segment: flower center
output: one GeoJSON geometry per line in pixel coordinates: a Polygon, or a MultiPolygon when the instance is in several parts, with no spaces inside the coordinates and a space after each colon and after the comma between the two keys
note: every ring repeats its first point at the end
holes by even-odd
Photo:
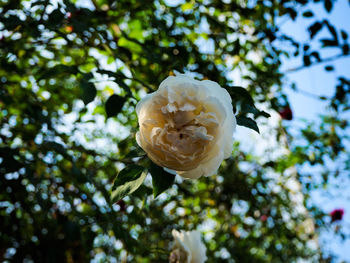
{"type": "Polygon", "coordinates": [[[143,147],[151,159],[160,166],[179,171],[188,171],[197,167],[199,162],[205,159],[215,144],[218,138],[219,125],[225,117],[225,113],[217,102],[210,97],[201,97],[201,92],[194,92],[190,89],[186,89],[181,91],[168,89],[165,89],[153,98],[152,103],[149,104],[142,115],[142,124],[140,128],[140,134],[142,135],[143,147]]]}
{"type": "Polygon", "coordinates": [[[187,254],[183,249],[177,248],[171,252],[169,259],[169,263],[183,263],[187,262],[188,255],[187,254]]]}
{"type": "Polygon", "coordinates": [[[195,101],[187,101],[181,104],[176,102],[170,103],[164,100],[160,103],[155,105],[154,111],[160,110],[161,114],[158,116],[159,120],[150,125],[150,140],[155,157],[153,159],[151,154],[150,159],[157,160],[159,165],[172,169],[181,170],[183,171],[190,170],[196,167],[197,163],[207,156],[205,153],[212,145],[217,131],[218,123],[215,113],[210,112],[206,112],[206,108],[195,101]],[[163,163],[159,163],[159,158],[162,162],[163,163]]]}

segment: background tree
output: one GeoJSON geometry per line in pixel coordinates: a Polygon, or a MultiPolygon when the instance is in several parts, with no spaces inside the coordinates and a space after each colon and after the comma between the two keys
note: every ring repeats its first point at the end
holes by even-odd
{"type": "MultiPolygon", "coordinates": [[[[141,165],[151,172],[154,183],[161,170],[157,167],[152,168],[134,139],[137,128],[135,105],[144,94],[156,90],[160,82],[175,70],[182,72],[197,72],[196,76],[216,81],[231,93],[239,124],[258,130],[254,120],[269,116],[254,105],[265,105],[271,115],[278,111],[284,119],[292,118],[285,92],[285,73],[280,70],[282,57],[301,56],[305,68],[317,63],[327,62],[349,54],[348,33],[335,27],[330,21],[315,19],[309,27],[310,39],[305,43],[299,43],[279,30],[278,20],[295,18],[301,15],[312,18],[313,14],[308,1],[195,1],[175,3],[160,0],[134,1],[110,1],[106,0],[78,1],[1,1],[0,77],[0,174],[1,225],[0,258],[12,262],[31,260],[35,262],[84,262],[93,259],[97,261],[163,262],[168,259],[171,240],[171,229],[202,229],[210,262],[292,262],[301,259],[322,261],[322,252],[313,246],[319,229],[326,227],[327,217],[321,210],[310,205],[308,192],[319,185],[319,180],[304,180],[309,175],[293,170],[296,165],[310,164],[325,167],[325,159],[340,160],[346,172],[350,161],[345,154],[347,121],[341,118],[349,109],[348,101],[349,81],[346,76],[340,76],[332,98],[319,98],[330,102],[331,110],[318,127],[309,123],[300,132],[307,145],[289,137],[283,122],[275,129],[276,141],[290,151],[264,158],[245,152],[237,141],[232,157],[224,162],[218,175],[193,181],[176,178],[174,184],[156,199],[152,194],[152,183],[150,174],[136,192],[120,201],[110,201],[110,193],[114,179],[120,170],[133,164],[141,165]],[[295,194],[287,182],[300,180],[305,198],[302,203],[294,201],[295,194]],[[322,48],[311,47],[310,41],[318,42],[317,35],[322,30],[329,30],[329,38],[321,40],[322,48]],[[228,73],[237,70],[246,84],[244,89],[239,88],[228,73]],[[325,58],[321,51],[327,48],[338,50],[339,54],[325,58]],[[296,210],[297,206],[308,208],[309,212],[296,210]],[[310,224],[310,214],[315,220],[310,224]]],[[[326,0],[319,3],[328,11],[332,11],[333,1],[326,0]]],[[[336,173],[326,172],[319,177],[325,182],[336,173]]],[[[326,71],[333,68],[326,63],[326,71]]]]}

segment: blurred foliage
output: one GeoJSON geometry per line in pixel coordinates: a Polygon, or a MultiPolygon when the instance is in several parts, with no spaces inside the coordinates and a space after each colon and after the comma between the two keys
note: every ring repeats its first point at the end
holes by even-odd
{"type": "MultiPolygon", "coordinates": [[[[198,72],[197,77],[216,81],[230,92],[240,124],[256,128],[250,121],[269,114],[257,109],[253,102],[266,105],[269,113],[285,111],[289,106],[284,90],[284,73],[280,69],[282,57],[300,57],[304,64],[292,71],[326,62],[325,70],[332,71],[331,61],[349,55],[348,33],[325,19],[314,18],[312,9],[308,10],[311,1],[302,0],[230,1],[205,0],[180,2],[158,0],[128,1],[93,0],[89,1],[1,0],[0,9],[0,209],[1,221],[0,260],[10,262],[127,262],[167,262],[171,244],[171,228],[203,231],[209,262],[295,262],[301,258],[309,262],[323,260],[322,252],[317,246],[317,234],[330,219],[309,201],[309,191],[326,183],[329,177],[339,175],[339,170],[317,176],[295,171],[295,167],[305,164],[325,166],[326,160],[342,160],[339,168],[349,172],[349,157],[345,155],[348,122],[341,118],[349,109],[349,78],[340,75],[332,98],[319,97],[330,102],[329,114],[318,123],[306,123],[298,138],[291,139],[283,122],[276,129],[276,141],[286,150],[277,156],[268,154],[259,158],[247,152],[236,142],[233,156],[224,162],[218,175],[193,181],[176,178],[174,185],[154,199],[150,175],[136,192],[116,203],[110,202],[110,193],[116,174],[127,165],[143,163],[144,154],[134,140],[137,127],[135,105],[144,94],[157,89],[159,83],[175,70],[182,72],[198,72]],[[279,31],[278,20],[295,19],[301,16],[314,20],[308,29],[311,38],[301,43],[279,31]],[[247,85],[242,93],[228,73],[237,70],[247,85]],[[339,53],[332,57],[323,57],[323,49],[332,49],[339,53]],[[301,183],[301,189],[294,190],[288,184],[297,178],[301,183]],[[329,38],[317,39],[320,30],[328,30],[329,38]],[[309,42],[318,42],[323,45],[315,50],[309,42]],[[302,189],[305,198],[295,200],[302,189]],[[305,206],[309,211],[296,209],[305,206]]],[[[327,12],[332,12],[334,3],[330,0],[318,1],[314,4],[322,4],[327,12]]],[[[168,187],[167,183],[158,181],[154,186],[156,196],[168,187]]],[[[147,167],[154,171],[153,178],[159,177],[157,168],[147,167]]]]}

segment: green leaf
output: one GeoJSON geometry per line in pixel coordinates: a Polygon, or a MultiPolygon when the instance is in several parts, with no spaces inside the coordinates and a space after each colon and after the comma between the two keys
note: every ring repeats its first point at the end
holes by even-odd
{"type": "Polygon", "coordinates": [[[127,48],[121,47],[119,45],[118,50],[118,51],[124,55],[124,57],[126,57],[130,62],[132,59],[132,54],[127,48]]]}
{"type": "Polygon", "coordinates": [[[253,105],[249,104],[242,104],[241,107],[241,113],[253,113],[255,115],[259,114],[259,110],[253,105]]]}
{"type": "Polygon", "coordinates": [[[332,0],[325,0],[324,2],[324,6],[328,13],[332,10],[333,6],[332,0]]]}
{"type": "Polygon", "coordinates": [[[248,128],[252,129],[259,133],[259,129],[256,123],[253,119],[246,117],[242,116],[238,116],[236,120],[237,120],[237,125],[244,126],[248,128]]]}
{"type": "Polygon", "coordinates": [[[329,31],[332,35],[333,36],[333,40],[336,44],[337,45],[339,44],[338,35],[334,26],[332,26],[328,20],[324,20],[324,22],[326,25],[329,31]]]}
{"type": "Polygon", "coordinates": [[[255,118],[262,116],[266,118],[269,118],[270,116],[271,115],[264,111],[260,111],[253,105],[248,104],[245,104],[241,105],[241,113],[253,113],[255,118]]]}
{"type": "Polygon", "coordinates": [[[311,53],[310,56],[311,58],[311,56],[315,57],[318,62],[321,62],[321,59],[318,52],[315,51],[311,53]]]}
{"type": "Polygon", "coordinates": [[[106,102],[105,107],[107,118],[115,116],[120,112],[126,100],[126,99],[122,97],[115,94],[111,95],[106,102]]]}
{"type": "Polygon", "coordinates": [[[304,18],[305,17],[308,18],[313,17],[313,12],[309,10],[307,11],[306,11],[302,14],[304,18]]]}
{"type": "Polygon", "coordinates": [[[8,18],[6,18],[2,15],[1,17],[2,21],[2,23],[4,23],[6,29],[9,30],[14,30],[17,26],[22,24],[23,23],[17,16],[13,15],[9,15],[8,18]]]}
{"type": "Polygon", "coordinates": [[[0,156],[1,160],[0,165],[0,173],[9,173],[17,171],[24,166],[17,160],[16,160],[19,155],[17,154],[19,153],[18,149],[13,149],[9,147],[5,146],[6,147],[0,147],[0,156]]]}
{"type": "Polygon", "coordinates": [[[152,163],[149,169],[149,171],[152,177],[153,190],[153,194],[155,198],[162,193],[167,189],[173,184],[176,176],[167,172],[161,167],[157,166],[156,164],[152,163]]]}
{"type": "Polygon", "coordinates": [[[286,9],[293,21],[294,21],[297,16],[297,13],[295,9],[291,8],[286,8],[286,9]]]}
{"type": "Polygon", "coordinates": [[[334,69],[334,67],[330,65],[326,65],[328,66],[325,66],[325,70],[328,71],[333,71],[334,69]]]}
{"type": "Polygon", "coordinates": [[[81,98],[83,101],[85,105],[93,101],[97,94],[97,91],[95,86],[93,83],[85,81],[82,81],[80,84],[81,90],[82,88],[82,93],[81,98]]]}
{"type": "Polygon", "coordinates": [[[311,40],[322,28],[323,26],[324,25],[319,22],[316,22],[308,28],[309,34],[310,32],[310,36],[311,40]]]}
{"type": "Polygon", "coordinates": [[[341,30],[341,35],[343,39],[343,40],[347,40],[348,36],[348,35],[345,31],[341,30]]]}
{"type": "Polygon", "coordinates": [[[268,113],[264,111],[260,111],[258,114],[258,116],[262,116],[266,118],[268,118],[272,116],[268,113]]]}
{"type": "Polygon", "coordinates": [[[255,118],[261,116],[268,118],[271,115],[267,113],[259,110],[255,107],[254,102],[249,92],[245,89],[242,87],[234,86],[232,87],[228,87],[226,88],[229,93],[231,97],[234,110],[234,112],[236,111],[236,107],[239,106],[240,112],[238,113],[242,116],[248,113],[253,113],[255,118]]]}
{"type": "Polygon", "coordinates": [[[93,78],[93,74],[91,72],[83,74],[83,81],[89,82],[88,81],[93,78]]]}
{"type": "Polygon", "coordinates": [[[40,74],[38,80],[45,79],[47,79],[57,77],[62,74],[62,75],[77,74],[78,72],[78,68],[75,66],[69,66],[61,64],[58,64],[51,68],[47,69],[44,70],[42,74],[40,74]]]}
{"type": "Polygon", "coordinates": [[[250,94],[247,90],[242,87],[236,86],[232,86],[234,87],[228,87],[227,89],[233,101],[243,101],[248,104],[250,105],[254,105],[254,102],[250,94]]]}
{"type": "Polygon", "coordinates": [[[319,40],[322,42],[322,47],[327,47],[338,46],[338,42],[336,40],[330,39],[323,39],[319,40]]]}
{"type": "Polygon", "coordinates": [[[189,2],[191,3],[185,3],[181,5],[181,8],[183,12],[187,11],[188,10],[193,10],[193,3],[189,2]]]}
{"type": "Polygon", "coordinates": [[[113,184],[111,196],[111,202],[116,202],[120,200],[126,196],[132,193],[138,189],[141,185],[146,177],[146,173],[143,172],[144,168],[140,166],[136,165],[130,165],[120,171],[115,180],[113,184]]]}
{"type": "Polygon", "coordinates": [[[61,23],[64,18],[64,14],[58,9],[56,9],[52,11],[49,15],[49,23],[54,26],[55,25],[56,27],[56,25],[61,23]]]}
{"type": "Polygon", "coordinates": [[[304,67],[305,66],[309,66],[311,63],[310,56],[305,55],[306,56],[303,56],[304,67]]]}

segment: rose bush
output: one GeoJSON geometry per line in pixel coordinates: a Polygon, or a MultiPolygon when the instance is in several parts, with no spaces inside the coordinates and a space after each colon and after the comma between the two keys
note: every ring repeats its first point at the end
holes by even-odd
{"type": "Polygon", "coordinates": [[[200,237],[200,233],[197,231],[183,231],[179,232],[175,230],[171,231],[175,241],[174,246],[169,258],[169,263],[204,263],[207,259],[206,252],[206,248],[202,242],[200,237]]]}
{"type": "Polygon", "coordinates": [[[233,146],[233,135],[236,125],[236,120],[233,112],[231,99],[229,93],[215,82],[208,80],[199,81],[183,74],[175,76],[170,76],[161,83],[158,90],[146,96],[138,103],[136,108],[140,129],[136,136],[137,141],[140,146],[154,163],[180,175],[186,178],[196,179],[203,175],[208,176],[215,174],[222,161],[230,156],[233,146]]]}

